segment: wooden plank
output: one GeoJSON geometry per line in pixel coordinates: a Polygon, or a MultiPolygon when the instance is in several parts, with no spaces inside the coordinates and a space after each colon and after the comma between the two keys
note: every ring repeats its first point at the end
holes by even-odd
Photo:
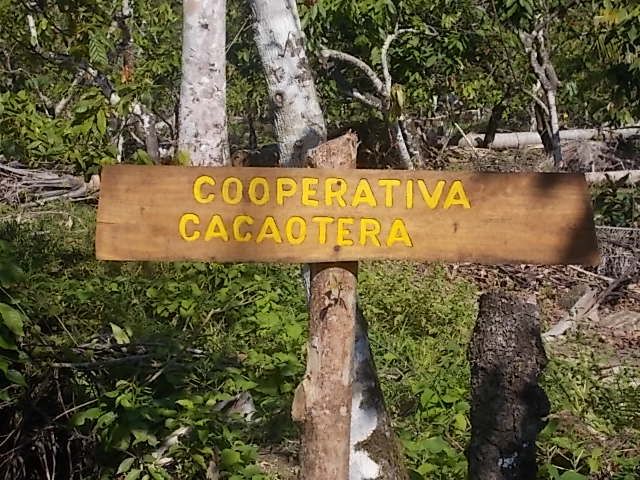
{"type": "Polygon", "coordinates": [[[96,241],[97,257],[106,260],[198,260],[222,262],[326,262],[383,259],[440,260],[454,262],[564,264],[595,264],[599,261],[591,208],[584,176],[580,174],[530,173],[511,174],[389,170],[226,168],[122,165],[106,167],[103,172],[96,241]]]}

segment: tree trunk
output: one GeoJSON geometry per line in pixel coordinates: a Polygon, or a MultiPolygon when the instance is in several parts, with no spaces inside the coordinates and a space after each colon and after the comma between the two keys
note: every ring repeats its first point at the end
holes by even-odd
{"type": "Polygon", "coordinates": [[[351,383],[351,368],[353,357],[357,275],[357,262],[347,264],[315,264],[311,266],[311,291],[308,359],[305,378],[297,392],[299,401],[304,403],[304,429],[302,441],[301,468],[301,478],[309,480],[323,480],[327,479],[346,480],[349,474],[349,446],[351,383]]]}
{"type": "Polygon", "coordinates": [[[468,451],[469,473],[470,480],[535,480],[537,471],[535,438],[544,426],[543,418],[548,415],[550,406],[546,395],[537,382],[547,362],[540,334],[539,310],[536,304],[521,299],[500,294],[486,294],[481,297],[478,317],[471,341],[469,352],[471,371],[471,440],[468,451]]]}
{"type": "Polygon", "coordinates": [[[482,148],[488,148],[494,141],[497,130],[499,126],[502,115],[505,109],[504,104],[504,99],[497,104],[493,107],[484,138],[481,144],[482,148]]]}
{"type": "Polygon", "coordinates": [[[178,155],[187,155],[191,165],[210,165],[221,166],[229,163],[229,151],[227,135],[225,103],[226,98],[225,57],[226,27],[225,23],[226,0],[183,0],[183,13],[182,77],[180,99],[178,155]]]}
{"type": "Polygon", "coordinates": [[[552,149],[552,154],[556,168],[564,168],[564,163],[560,143],[560,132],[559,125],[556,102],[556,94],[555,90],[550,90],[546,92],[548,110],[549,108],[550,130],[552,149]]]}
{"type": "Polygon", "coordinates": [[[536,112],[537,127],[542,136],[542,129],[548,127],[547,131],[550,139],[550,145],[545,143],[545,151],[553,157],[555,169],[564,167],[560,145],[559,126],[556,102],[556,93],[561,84],[550,59],[550,55],[546,45],[546,27],[541,17],[532,33],[520,31],[519,37],[529,58],[530,64],[541,88],[545,92],[544,104],[541,100],[536,107],[541,109],[536,112]],[[541,124],[538,112],[545,118],[545,122],[541,124]],[[542,105],[546,107],[543,112],[542,105]]]}
{"type": "MultiPolygon", "coordinates": [[[[286,167],[302,165],[308,150],[325,139],[326,133],[323,115],[316,94],[313,78],[306,59],[300,23],[295,2],[288,0],[252,0],[251,5],[256,17],[255,35],[266,76],[270,96],[276,108],[276,136],[281,152],[280,165],[286,167]]],[[[355,344],[351,431],[357,434],[351,436],[351,447],[349,480],[401,480],[406,478],[395,439],[386,443],[381,442],[380,432],[390,432],[390,422],[379,387],[371,355],[362,313],[358,308],[357,323],[358,338],[355,344]],[[377,472],[376,477],[370,472],[377,472]]],[[[309,267],[302,270],[309,296],[309,267]]],[[[293,404],[299,404],[300,399],[296,398],[293,404]]]]}
{"type": "Polygon", "coordinates": [[[144,140],[146,151],[151,160],[156,164],[160,164],[160,158],[158,137],[156,129],[157,116],[138,101],[134,101],[132,105],[132,111],[138,118],[138,124],[144,140]]]}
{"type": "Polygon", "coordinates": [[[158,165],[160,162],[160,156],[158,138],[156,127],[156,117],[154,113],[143,110],[142,122],[145,138],[145,145],[146,151],[152,161],[158,165]]]}
{"type": "Polygon", "coordinates": [[[399,121],[394,121],[389,127],[389,132],[398,150],[402,168],[407,169],[413,169],[413,163],[407,145],[403,136],[399,121]]]}
{"type": "Polygon", "coordinates": [[[358,305],[357,309],[355,338],[353,382],[352,388],[353,392],[351,418],[351,427],[350,480],[408,480],[408,473],[404,467],[401,449],[392,427],[390,418],[386,410],[385,405],[368,339],[367,324],[362,311],[358,305]]]}
{"type": "Polygon", "coordinates": [[[275,116],[274,127],[280,150],[280,163],[285,166],[301,166],[308,150],[316,146],[326,138],[326,127],[316,92],[313,76],[308,63],[304,47],[304,35],[302,31],[296,5],[294,0],[252,0],[251,5],[255,16],[254,31],[257,46],[265,72],[270,99],[272,100],[275,116]]]}
{"type": "MultiPolygon", "coordinates": [[[[548,157],[552,156],[555,149],[553,142],[553,138],[549,122],[541,106],[537,103],[533,105],[535,114],[537,131],[545,151],[548,157]]],[[[554,160],[554,166],[555,164],[555,158],[554,160]]]]}

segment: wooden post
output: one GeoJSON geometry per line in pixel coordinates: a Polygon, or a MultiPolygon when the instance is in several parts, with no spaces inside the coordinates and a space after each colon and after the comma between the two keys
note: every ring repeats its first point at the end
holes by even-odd
{"type": "MultiPolygon", "coordinates": [[[[302,441],[300,478],[307,480],[348,480],[349,474],[350,431],[352,394],[352,364],[355,334],[356,308],[357,262],[319,263],[310,265],[310,315],[307,365],[305,377],[296,391],[292,413],[295,420],[304,422],[302,441]]],[[[355,168],[357,137],[351,133],[321,145],[310,152],[307,165],[320,168],[355,168]]]]}
{"type": "Polygon", "coordinates": [[[468,454],[469,480],[535,480],[537,471],[536,460],[536,437],[545,424],[543,418],[548,415],[550,406],[546,395],[537,382],[547,362],[540,334],[539,310],[536,303],[502,294],[486,294],[481,297],[478,317],[470,344],[469,357],[471,369],[471,439],[468,454]]]}

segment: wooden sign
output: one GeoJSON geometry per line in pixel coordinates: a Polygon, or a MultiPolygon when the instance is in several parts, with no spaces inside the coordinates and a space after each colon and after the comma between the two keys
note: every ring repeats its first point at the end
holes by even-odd
{"type": "Polygon", "coordinates": [[[216,168],[121,165],[103,169],[96,238],[97,258],[105,260],[200,260],[222,262],[324,262],[381,259],[439,260],[457,262],[562,264],[572,263],[593,265],[599,261],[591,208],[584,177],[580,174],[524,173],[514,174],[387,170],[240,168],[216,168]]]}

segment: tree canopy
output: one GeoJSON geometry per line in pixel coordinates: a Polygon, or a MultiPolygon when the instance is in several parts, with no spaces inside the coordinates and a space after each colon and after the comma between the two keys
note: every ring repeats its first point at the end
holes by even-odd
{"type": "MultiPolygon", "coordinates": [[[[349,64],[322,62],[318,54],[323,47],[347,53],[379,70],[385,40],[398,29],[409,30],[395,38],[389,49],[390,72],[395,86],[402,89],[404,112],[416,116],[432,116],[436,110],[450,110],[453,96],[457,108],[490,110],[495,104],[504,102],[503,120],[508,128],[522,128],[527,122],[526,112],[535,78],[517,32],[530,30],[537,24],[544,24],[551,59],[561,82],[557,97],[561,126],[572,127],[633,124],[640,115],[639,7],[620,0],[598,0],[566,3],[549,0],[401,0],[308,0],[298,5],[326,117],[330,125],[347,125],[377,115],[372,109],[344,96],[345,85],[366,92],[372,90],[365,75],[349,64]]],[[[45,0],[30,2],[1,1],[0,6],[0,39],[3,56],[0,76],[4,92],[0,97],[0,144],[6,156],[30,164],[63,165],[82,172],[95,172],[100,165],[122,160],[140,163],[152,161],[145,147],[144,132],[136,128],[140,113],[136,104],[155,116],[162,156],[173,155],[177,132],[175,116],[180,82],[181,6],[179,1],[122,0],[45,0]]],[[[270,112],[256,49],[252,39],[250,9],[244,2],[229,1],[227,18],[228,104],[232,142],[245,147],[246,118],[269,118],[270,112]]],[[[268,131],[258,133],[268,142],[268,131]]]]}

